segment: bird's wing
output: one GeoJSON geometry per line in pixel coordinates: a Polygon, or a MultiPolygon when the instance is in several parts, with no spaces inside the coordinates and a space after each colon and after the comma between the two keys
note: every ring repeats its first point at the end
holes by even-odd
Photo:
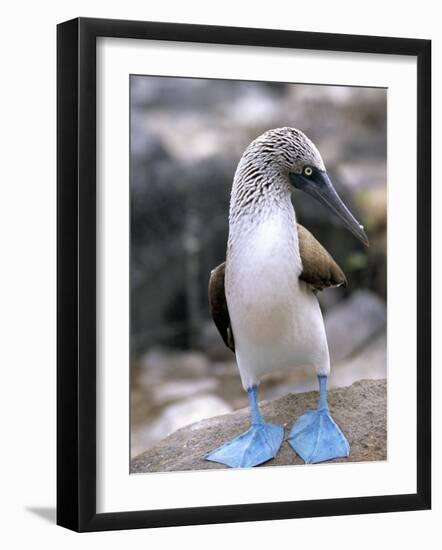
{"type": "Polygon", "coordinates": [[[307,283],[315,290],[322,290],[328,287],[346,286],[347,282],[346,278],[342,270],[327,251],[313,236],[308,230],[301,225],[297,224],[300,254],[303,268],[300,279],[307,283]]]}
{"type": "Polygon", "coordinates": [[[209,303],[212,317],[215,324],[222,337],[225,344],[233,351],[235,351],[233,335],[231,327],[227,303],[225,293],[225,261],[221,264],[214,269],[213,269],[210,276],[208,289],[209,303]]]}
{"type": "MultiPolygon", "coordinates": [[[[300,279],[310,285],[313,290],[322,290],[328,287],[347,286],[347,280],[341,269],[324,247],[316,240],[310,232],[301,225],[297,224],[300,254],[303,267],[300,279]]],[[[209,281],[208,292],[210,310],[214,322],[226,346],[235,352],[234,340],[225,293],[225,271],[226,263],[224,262],[212,270],[209,281]]]]}

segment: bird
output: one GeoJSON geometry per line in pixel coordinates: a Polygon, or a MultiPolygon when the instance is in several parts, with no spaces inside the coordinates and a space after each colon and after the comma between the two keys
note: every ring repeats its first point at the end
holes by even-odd
{"type": "Polygon", "coordinates": [[[258,403],[258,387],[263,376],[271,372],[309,365],[315,370],[320,388],[317,409],[306,412],[294,421],[287,439],[293,451],[307,463],[317,463],[350,455],[350,446],[343,432],[331,415],[327,400],[327,383],[330,370],[330,359],[324,323],[317,296],[319,290],[348,285],[342,270],[328,252],[305,227],[297,223],[295,207],[301,191],[308,194],[333,212],[353,235],[368,247],[369,242],[363,226],[356,220],[336,192],[317,146],[301,131],[290,126],[268,130],[251,142],[242,155],[235,172],[230,196],[228,241],[225,261],[211,271],[208,288],[210,309],[213,320],[224,342],[235,354],[242,385],[248,396],[250,415],[250,428],[206,455],[205,459],[234,468],[250,468],[267,462],[276,456],[284,440],[284,426],[265,422],[258,403]]]}

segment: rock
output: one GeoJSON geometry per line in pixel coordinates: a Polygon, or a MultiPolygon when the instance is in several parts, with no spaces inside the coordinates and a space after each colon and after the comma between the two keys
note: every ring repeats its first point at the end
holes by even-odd
{"type": "MultiPolygon", "coordinates": [[[[131,465],[131,473],[196,470],[224,468],[225,466],[204,460],[207,453],[247,429],[249,422],[249,414],[247,409],[242,409],[229,414],[206,419],[180,429],[153,447],[133,459],[131,465]]],[[[346,435],[351,447],[351,455],[347,458],[335,459],[334,462],[343,462],[378,461],[387,459],[386,440],[386,380],[362,380],[349,387],[329,391],[329,405],[334,418],[346,435]]],[[[276,458],[264,465],[266,466],[296,465],[304,463],[293,451],[287,442],[288,431],[295,419],[308,409],[316,408],[318,396],[317,391],[300,394],[290,394],[275,400],[261,403],[261,409],[266,419],[271,422],[284,425],[286,429],[286,438],[276,458]]],[[[174,409],[173,416],[180,412],[174,409]]]]}
{"type": "Polygon", "coordinates": [[[134,456],[160,439],[183,427],[206,418],[222,414],[229,413],[232,409],[224,400],[217,396],[212,394],[204,394],[198,396],[173,403],[165,407],[158,417],[145,426],[134,428],[132,432],[131,443],[131,455],[134,456]]]}
{"type": "Polygon", "coordinates": [[[365,379],[384,379],[387,375],[387,345],[385,332],[382,333],[355,355],[337,364],[332,365],[329,386],[329,388],[347,386],[358,380],[365,379]]]}
{"type": "Polygon", "coordinates": [[[375,163],[369,160],[361,160],[351,163],[350,162],[341,164],[337,172],[337,178],[346,184],[350,189],[361,191],[361,190],[368,191],[375,189],[379,189],[382,191],[386,191],[385,183],[386,177],[386,163],[379,161],[375,163]]]}
{"type": "Polygon", "coordinates": [[[345,295],[345,290],[341,287],[331,289],[332,291],[317,292],[317,297],[322,311],[325,312],[335,306],[343,300],[345,295]]]}
{"type": "Polygon", "coordinates": [[[269,94],[268,89],[251,85],[247,93],[238,96],[231,106],[231,115],[243,127],[253,126],[257,120],[266,125],[271,125],[273,120],[277,119],[280,114],[280,107],[279,102],[275,101],[274,94],[269,94]]]}
{"type": "Polygon", "coordinates": [[[160,405],[166,402],[185,399],[195,395],[213,392],[217,389],[218,381],[214,378],[206,378],[199,380],[175,380],[161,384],[156,388],[153,397],[155,404],[160,405]]]}
{"type": "Polygon", "coordinates": [[[351,297],[337,305],[328,311],[324,319],[332,364],[338,361],[348,358],[379,333],[384,330],[386,323],[386,310],[385,303],[373,292],[366,290],[359,290],[353,293],[351,297]]]}
{"type": "Polygon", "coordinates": [[[186,426],[206,418],[226,413],[232,410],[225,401],[214,395],[210,394],[206,394],[195,398],[176,402],[165,408],[156,423],[161,424],[161,431],[168,434],[172,433],[181,427],[186,426]]]}
{"type": "Polygon", "coordinates": [[[140,371],[138,381],[140,385],[150,388],[166,380],[172,380],[190,378],[195,378],[199,379],[210,374],[210,364],[205,354],[197,351],[184,351],[174,352],[159,348],[154,348],[142,356],[139,363],[140,371]]]}
{"type": "Polygon", "coordinates": [[[166,150],[164,145],[156,135],[146,130],[140,123],[141,113],[137,112],[132,114],[131,143],[131,153],[133,161],[143,164],[150,162],[159,162],[170,161],[170,157],[166,150]]]}
{"type": "Polygon", "coordinates": [[[211,318],[202,326],[198,344],[206,353],[211,360],[216,361],[225,361],[223,360],[231,361],[235,358],[234,354],[224,343],[216,326],[211,318]]]}
{"type": "MultiPolygon", "coordinates": [[[[383,234],[386,232],[387,218],[387,201],[388,199],[386,186],[379,186],[371,189],[368,189],[359,195],[358,200],[358,204],[364,220],[368,221],[368,229],[371,235],[383,234]]],[[[385,254],[386,243],[384,243],[383,251],[385,254]]]]}

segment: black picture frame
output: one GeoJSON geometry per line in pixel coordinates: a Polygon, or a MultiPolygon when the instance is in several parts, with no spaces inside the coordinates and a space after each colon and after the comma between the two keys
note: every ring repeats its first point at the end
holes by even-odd
{"type": "Polygon", "coordinates": [[[431,503],[431,267],[431,40],[349,35],[151,22],[79,18],[59,24],[57,30],[57,166],[58,193],[57,208],[58,239],[57,244],[57,319],[58,323],[57,346],[57,523],[76,532],[309,517],[430,509],[431,503]],[[96,239],[96,41],[97,37],[109,37],[287,48],[412,56],[417,58],[417,397],[417,493],[318,500],[108,513],[96,512],[96,239]]]}

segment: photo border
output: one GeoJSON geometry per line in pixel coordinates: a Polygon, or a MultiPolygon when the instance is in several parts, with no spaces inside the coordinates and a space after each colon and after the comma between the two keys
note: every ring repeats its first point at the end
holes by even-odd
{"type": "Polygon", "coordinates": [[[57,448],[57,524],[78,531],[88,531],[247,521],[428,509],[431,505],[431,276],[431,42],[427,40],[211,26],[79,18],[60,24],[57,29],[58,56],[57,61],[57,177],[58,185],[57,208],[57,448]],[[96,231],[96,44],[98,37],[126,38],[335,51],[416,56],[417,60],[417,282],[417,492],[413,494],[253,504],[230,505],[96,514],[96,353],[97,349],[96,334],[96,262],[97,254],[96,231]]]}

